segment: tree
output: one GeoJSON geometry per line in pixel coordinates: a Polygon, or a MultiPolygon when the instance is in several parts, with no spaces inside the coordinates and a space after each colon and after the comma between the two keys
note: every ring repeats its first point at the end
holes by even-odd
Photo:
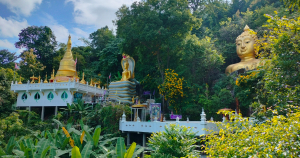
{"type": "Polygon", "coordinates": [[[27,51],[22,53],[21,55],[20,68],[20,72],[19,70],[20,75],[26,79],[28,79],[33,75],[40,75],[40,72],[45,69],[45,66],[36,59],[36,55],[33,54],[33,50],[32,48],[29,52],[27,51]],[[35,73],[39,72],[38,73],[38,74],[35,73]]]}
{"type": "Polygon", "coordinates": [[[96,53],[101,51],[105,48],[107,44],[111,42],[115,37],[113,34],[113,31],[108,29],[108,26],[105,26],[90,34],[89,39],[91,39],[90,46],[94,49],[92,50],[96,53]]]}
{"type": "Polygon", "coordinates": [[[5,68],[12,68],[10,69],[14,68],[14,62],[17,58],[16,53],[12,53],[7,50],[8,49],[2,49],[4,50],[0,50],[0,67],[5,68]]]}
{"type": "Polygon", "coordinates": [[[19,33],[19,41],[15,43],[16,48],[26,48],[28,52],[31,49],[35,50],[33,52],[36,56],[37,61],[45,65],[46,67],[45,72],[42,72],[42,75],[45,75],[46,72],[51,72],[52,70],[53,58],[54,58],[56,54],[55,49],[57,45],[57,42],[54,34],[51,29],[47,26],[41,26],[39,27],[35,26],[31,26],[21,30],[21,33],[19,33]]]}
{"type": "Polygon", "coordinates": [[[11,69],[7,69],[1,68],[0,71],[0,118],[3,118],[9,115],[12,111],[12,106],[16,101],[16,96],[14,92],[10,90],[12,78],[13,72],[11,69]]]}
{"type": "Polygon", "coordinates": [[[118,72],[122,72],[122,67],[120,63],[121,63],[122,55],[119,47],[120,43],[121,45],[122,39],[118,38],[115,38],[114,40],[107,44],[105,48],[101,51],[97,53],[97,59],[99,59],[99,62],[97,62],[97,68],[96,72],[101,74],[100,79],[101,77],[102,83],[106,84],[107,80],[107,77],[111,74],[112,76],[116,76],[118,72]]]}
{"type": "Polygon", "coordinates": [[[177,57],[178,53],[182,48],[182,43],[190,32],[192,28],[196,28],[200,26],[201,20],[193,16],[188,8],[188,2],[184,0],[175,1],[175,0],[151,0],[144,2],[136,2],[131,5],[131,7],[122,6],[117,12],[117,19],[114,23],[118,26],[117,35],[124,39],[122,43],[122,51],[132,56],[136,56],[139,58],[152,59],[152,66],[157,66],[161,76],[161,83],[164,79],[164,69],[175,67],[179,58],[177,57]]]}

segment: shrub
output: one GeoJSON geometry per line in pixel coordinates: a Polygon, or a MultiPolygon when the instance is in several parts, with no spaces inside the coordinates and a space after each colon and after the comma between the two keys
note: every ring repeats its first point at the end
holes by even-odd
{"type": "MultiPolygon", "coordinates": [[[[255,124],[247,119],[245,119],[240,116],[232,115],[231,118],[232,123],[225,124],[219,123],[220,130],[218,134],[214,133],[206,136],[206,147],[205,152],[211,157],[297,157],[300,153],[299,149],[300,139],[299,133],[300,129],[299,120],[300,122],[300,111],[295,113],[290,113],[286,116],[281,115],[275,116],[268,120],[264,123],[259,124],[255,124]]],[[[277,110],[273,110],[273,115],[277,114],[277,110]]]]}
{"type": "Polygon", "coordinates": [[[192,128],[184,126],[180,126],[175,124],[170,124],[169,126],[165,126],[165,131],[151,134],[148,145],[153,151],[152,156],[156,157],[159,155],[166,155],[164,156],[158,156],[161,157],[171,157],[169,156],[176,157],[198,157],[200,156],[198,151],[194,150],[194,149],[198,146],[194,144],[197,142],[196,133],[192,131],[192,128]]]}
{"type": "Polygon", "coordinates": [[[114,106],[110,105],[102,108],[101,109],[94,112],[91,112],[91,114],[84,118],[87,119],[88,126],[94,126],[101,125],[102,128],[106,130],[105,131],[104,133],[109,134],[107,133],[111,134],[115,133],[119,131],[119,121],[124,111],[125,113],[128,121],[130,118],[130,116],[131,112],[129,106],[125,106],[120,104],[118,104],[114,106]]]}

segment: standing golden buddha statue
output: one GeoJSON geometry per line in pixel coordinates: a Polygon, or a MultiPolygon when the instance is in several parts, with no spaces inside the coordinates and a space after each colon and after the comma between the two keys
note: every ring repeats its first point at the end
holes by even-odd
{"type": "Polygon", "coordinates": [[[236,48],[237,54],[241,60],[239,63],[233,64],[228,66],[225,71],[226,75],[228,75],[235,71],[239,70],[240,69],[252,70],[257,68],[258,66],[262,66],[263,64],[260,59],[256,59],[255,56],[258,52],[259,51],[254,48],[254,44],[258,45],[258,39],[256,35],[254,34],[250,34],[251,29],[246,25],[244,29],[244,31],[241,35],[237,37],[236,42],[236,48]]]}

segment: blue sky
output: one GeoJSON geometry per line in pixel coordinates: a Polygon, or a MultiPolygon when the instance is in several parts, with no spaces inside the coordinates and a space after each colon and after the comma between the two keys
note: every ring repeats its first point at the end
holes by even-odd
{"type": "Polygon", "coordinates": [[[15,49],[14,43],[18,41],[18,35],[22,29],[32,25],[39,26],[49,26],[54,33],[58,42],[67,43],[69,33],[72,37],[72,46],[78,46],[85,45],[78,39],[82,37],[88,38],[89,34],[106,25],[112,29],[116,28],[111,21],[116,19],[115,13],[122,4],[129,6],[136,0],[0,0],[0,49],[7,49],[12,52],[17,52],[18,55],[24,50],[15,49]]]}

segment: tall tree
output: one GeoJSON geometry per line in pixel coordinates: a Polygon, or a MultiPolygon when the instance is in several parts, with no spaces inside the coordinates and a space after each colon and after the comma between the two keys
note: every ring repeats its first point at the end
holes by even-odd
{"type": "Polygon", "coordinates": [[[36,59],[36,55],[34,55],[33,50],[34,49],[30,49],[30,51],[23,52],[21,55],[20,68],[21,68],[19,72],[21,76],[25,78],[25,79],[29,79],[34,73],[35,76],[40,75],[40,74],[45,68],[45,66],[36,59]]]}
{"type": "Polygon", "coordinates": [[[4,50],[0,50],[0,67],[7,68],[12,68],[10,69],[14,68],[14,61],[18,59],[17,58],[16,53],[12,53],[7,50],[8,49],[2,49],[4,50]]]}
{"type": "Polygon", "coordinates": [[[16,96],[14,92],[10,90],[11,85],[11,81],[13,80],[12,76],[14,72],[10,69],[8,69],[0,68],[0,105],[0,118],[3,118],[9,115],[12,111],[12,104],[16,102],[16,96]]]}
{"type": "Polygon", "coordinates": [[[55,56],[55,49],[57,45],[57,42],[54,34],[51,29],[47,26],[39,26],[41,27],[33,26],[29,26],[21,31],[21,33],[19,33],[19,41],[14,44],[18,48],[26,48],[28,52],[31,48],[35,51],[32,52],[36,55],[37,62],[38,61],[41,63],[46,66],[46,71],[42,72],[43,76],[47,72],[51,72],[52,69],[53,59],[55,56]]]}
{"type": "Polygon", "coordinates": [[[99,52],[103,50],[109,42],[110,43],[113,39],[114,41],[115,36],[113,35],[113,31],[111,30],[106,26],[105,26],[90,34],[89,39],[91,39],[91,41],[90,45],[92,49],[92,54],[90,56],[91,63],[92,62],[98,59],[96,58],[95,58],[99,52]]]}
{"type": "Polygon", "coordinates": [[[177,57],[178,53],[182,48],[181,46],[187,35],[189,35],[192,28],[200,26],[201,20],[194,17],[191,13],[188,7],[188,2],[185,0],[147,0],[149,1],[135,2],[130,7],[122,6],[117,12],[117,19],[114,23],[118,26],[117,35],[124,39],[122,46],[122,51],[132,56],[138,56],[139,58],[150,59],[152,60],[152,66],[157,66],[161,76],[161,83],[164,79],[164,69],[175,67],[179,58],[177,57]]]}

